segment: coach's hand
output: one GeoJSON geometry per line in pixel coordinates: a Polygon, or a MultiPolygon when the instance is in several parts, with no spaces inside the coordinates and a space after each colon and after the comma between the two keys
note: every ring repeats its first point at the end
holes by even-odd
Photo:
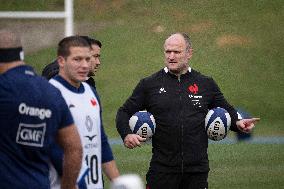
{"type": "Polygon", "coordinates": [[[236,122],[236,124],[239,130],[245,133],[250,133],[254,127],[256,123],[261,119],[259,118],[251,118],[249,119],[243,119],[236,122]]]}
{"type": "Polygon", "coordinates": [[[125,137],[124,142],[125,147],[130,148],[128,149],[132,149],[138,146],[140,147],[141,146],[141,142],[145,142],[146,140],[147,139],[143,138],[140,136],[136,134],[129,134],[125,137]]]}

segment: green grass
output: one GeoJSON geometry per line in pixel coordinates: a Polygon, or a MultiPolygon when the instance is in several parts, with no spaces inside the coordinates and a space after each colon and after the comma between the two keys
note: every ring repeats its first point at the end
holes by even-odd
{"type": "Polygon", "coordinates": [[[252,144],[240,143],[242,144],[212,145],[209,146],[209,157],[211,166],[211,170],[209,178],[210,188],[233,188],[238,189],[240,188],[245,189],[276,188],[280,188],[284,186],[284,177],[283,173],[284,163],[284,153],[282,149],[284,145],[271,145],[265,144],[261,145],[257,144],[252,144]]]}
{"type": "MultiPolygon", "coordinates": [[[[235,189],[257,189],[284,188],[284,157],[283,144],[279,145],[257,144],[237,143],[239,144],[210,144],[208,151],[210,164],[209,183],[209,188],[228,189],[226,188],[235,189]]],[[[133,173],[139,174],[145,183],[145,175],[148,169],[149,163],[151,156],[151,145],[145,145],[140,148],[130,150],[120,145],[114,145],[113,150],[116,157],[116,161],[122,174],[133,173]]],[[[106,189],[110,185],[106,178],[106,189]]]]}

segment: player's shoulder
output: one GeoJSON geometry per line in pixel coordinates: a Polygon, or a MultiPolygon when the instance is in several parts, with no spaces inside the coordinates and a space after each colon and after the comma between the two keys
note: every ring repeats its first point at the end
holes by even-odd
{"type": "Polygon", "coordinates": [[[41,76],[36,76],[34,80],[35,84],[36,86],[37,84],[37,90],[34,90],[34,92],[42,95],[42,97],[44,97],[48,99],[58,99],[58,96],[61,96],[61,94],[60,90],[50,83],[48,80],[41,76]]]}
{"type": "Polygon", "coordinates": [[[40,99],[41,103],[42,103],[49,107],[54,111],[61,111],[66,109],[67,108],[66,102],[62,95],[62,93],[57,87],[53,85],[46,79],[40,76],[38,76],[37,80],[40,87],[38,88],[36,93],[41,97],[38,98],[44,99],[43,101],[41,100],[40,99]]]}
{"type": "Polygon", "coordinates": [[[44,90],[50,91],[48,90],[53,91],[58,91],[58,89],[48,81],[48,80],[41,76],[37,76],[36,79],[39,84],[42,84],[40,85],[43,90],[46,91],[44,90]]]}

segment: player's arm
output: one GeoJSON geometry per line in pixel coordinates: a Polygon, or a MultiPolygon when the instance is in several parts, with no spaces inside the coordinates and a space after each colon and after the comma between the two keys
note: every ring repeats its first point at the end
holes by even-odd
{"type": "Polygon", "coordinates": [[[116,178],[120,175],[115,161],[113,160],[111,160],[111,161],[103,163],[102,165],[103,171],[110,181],[114,181],[112,180],[116,178]]]}
{"type": "Polygon", "coordinates": [[[75,125],[73,123],[72,125],[59,129],[57,137],[58,144],[62,147],[64,152],[63,169],[63,174],[61,180],[61,189],[76,189],[76,181],[81,167],[82,155],[82,148],[80,139],[79,134],[75,125]]]}

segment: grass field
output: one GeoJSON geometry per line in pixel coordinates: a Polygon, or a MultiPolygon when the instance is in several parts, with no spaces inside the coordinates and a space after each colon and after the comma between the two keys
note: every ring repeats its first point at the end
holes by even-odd
{"type": "MultiPolygon", "coordinates": [[[[211,170],[209,176],[209,188],[220,189],[268,189],[273,188],[277,189],[284,188],[284,176],[283,172],[284,168],[284,160],[283,162],[284,153],[283,149],[284,145],[253,144],[241,143],[236,144],[210,144],[208,153],[209,155],[210,166],[211,170]]],[[[114,145],[113,148],[119,168],[125,173],[135,173],[140,175],[145,183],[145,174],[146,174],[151,156],[151,145],[145,145],[140,148],[130,150],[120,145],[114,145]]],[[[106,183],[107,189],[109,185],[108,180],[106,183]]]]}
{"type": "MultiPolygon", "coordinates": [[[[163,67],[163,41],[169,34],[177,31],[189,33],[192,39],[194,53],[190,64],[193,68],[213,77],[217,82],[227,99],[237,107],[241,107],[257,117],[262,117],[254,132],[254,136],[284,136],[284,110],[283,106],[284,98],[284,68],[283,59],[284,45],[283,41],[284,31],[284,2],[280,0],[211,0],[176,0],[155,1],[147,0],[75,0],[75,22],[103,23],[104,27],[99,28],[89,35],[95,36],[103,42],[101,71],[96,75],[97,87],[102,100],[104,125],[109,138],[118,137],[114,123],[115,116],[117,110],[131,93],[133,88],[141,78],[145,77],[163,67]]],[[[239,144],[209,144],[209,153],[211,171],[209,177],[209,188],[230,188],[241,189],[284,188],[284,144],[253,144],[241,143],[239,144]]],[[[151,147],[147,145],[135,150],[129,150],[119,145],[114,145],[113,148],[121,173],[138,173],[144,179],[151,154],[151,147]]],[[[14,0],[0,0],[0,10],[63,10],[63,0],[25,0],[25,2],[14,0]]],[[[39,74],[43,67],[54,59],[56,55],[55,44],[51,47],[26,56],[26,62],[34,67],[39,74]]]]}

